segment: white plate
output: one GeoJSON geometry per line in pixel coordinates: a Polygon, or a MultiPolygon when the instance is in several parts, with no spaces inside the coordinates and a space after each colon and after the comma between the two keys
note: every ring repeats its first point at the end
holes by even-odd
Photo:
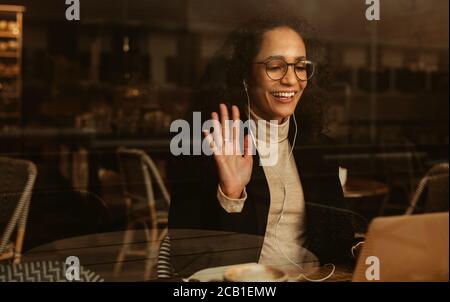
{"type": "MultiPolygon", "coordinates": [[[[232,267],[237,266],[235,265],[230,265],[226,266],[223,266],[210,268],[201,270],[195,273],[188,278],[183,279],[183,281],[187,282],[192,281],[209,282],[214,281],[223,281],[223,276],[226,270],[232,267]]],[[[245,263],[248,264],[257,264],[255,263],[245,263]]]]}

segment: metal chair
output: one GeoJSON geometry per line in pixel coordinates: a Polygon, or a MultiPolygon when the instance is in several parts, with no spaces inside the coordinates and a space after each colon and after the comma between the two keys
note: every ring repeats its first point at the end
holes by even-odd
{"type": "Polygon", "coordinates": [[[426,171],[424,167],[424,163],[426,155],[417,151],[413,143],[404,138],[396,138],[398,139],[386,140],[381,144],[381,155],[383,170],[386,175],[386,181],[390,186],[389,193],[383,203],[380,215],[391,215],[393,214],[400,215],[406,210],[418,184],[422,176],[426,171]]]}
{"type": "Polygon", "coordinates": [[[174,269],[171,263],[170,246],[170,239],[167,235],[163,239],[159,248],[158,258],[156,268],[157,266],[157,278],[160,279],[169,279],[174,277],[175,275],[174,269]]]}
{"type": "Polygon", "coordinates": [[[127,223],[127,204],[125,199],[123,196],[122,181],[119,173],[114,171],[103,168],[98,169],[98,177],[100,182],[101,188],[101,198],[105,203],[110,212],[111,216],[111,226],[120,230],[124,229],[127,223]]]}
{"type": "Polygon", "coordinates": [[[0,261],[13,259],[13,263],[20,263],[30,203],[33,188],[37,174],[37,168],[32,162],[28,161],[9,158],[0,158],[0,232],[0,261]],[[15,242],[11,242],[14,232],[16,230],[16,235],[15,242]]]}
{"type": "Polygon", "coordinates": [[[449,163],[442,163],[433,166],[420,181],[412,198],[409,206],[405,214],[408,215],[419,212],[437,212],[448,211],[449,207],[449,163]]]}
{"type": "Polygon", "coordinates": [[[152,260],[152,256],[159,247],[159,242],[167,233],[168,215],[168,211],[170,203],[170,196],[156,166],[150,157],[142,150],[120,148],[117,153],[118,157],[121,177],[123,185],[124,195],[127,201],[128,219],[127,228],[124,237],[124,245],[118,257],[114,275],[119,275],[125,257],[131,255],[146,256],[148,260],[145,270],[145,277],[150,277],[154,264],[152,260]],[[129,247],[133,239],[134,232],[134,228],[139,225],[144,227],[147,242],[145,251],[132,251],[129,247]],[[155,189],[159,190],[162,198],[156,198],[155,189]]]}

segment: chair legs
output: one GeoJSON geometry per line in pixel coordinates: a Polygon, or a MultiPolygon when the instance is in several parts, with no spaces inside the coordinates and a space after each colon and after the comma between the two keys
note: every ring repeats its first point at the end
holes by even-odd
{"type": "Polygon", "coordinates": [[[22,250],[25,233],[25,228],[21,227],[17,229],[16,241],[13,243],[8,244],[9,248],[7,248],[7,252],[5,253],[0,254],[0,261],[10,260],[13,264],[18,264],[21,262],[22,254],[22,250]]]}
{"type": "Polygon", "coordinates": [[[8,252],[6,253],[0,254],[0,261],[4,261],[13,259],[14,257],[14,252],[8,252]]]}
{"type": "Polygon", "coordinates": [[[21,254],[23,246],[23,244],[25,233],[25,228],[21,227],[17,230],[16,242],[15,247],[14,261],[13,262],[14,264],[18,264],[21,262],[21,258],[22,254],[21,254]]]}
{"type": "Polygon", "coordinates": [[[114,270],[114,276],[116,276],[117,277],[120,273],[122,266],[123,262],[128,251],[128,246],[132,239],[133,231],[130,227],[130,225],[128,225],[124,235],[124,238],[122,243],[122,247],[117,258],[116,263],[114,270]]]}
{"type": "Polygon", "coordinates": [[[153,227],[154,228],[149,228],[146,222],[141,220],[129,223],[125,232],[122,247],[117,258],[116,263],[114,270],[114,276],[117,277],[119,276],[122,269],[123,263],[126,257],[132,255],[145,257],[145,267],[144,276],[146,280],[150,279],[155,269],[157,253],[159,247],[159,243],[168,231],[165,229],[158,235],[158,229],[153,227]],[[145,235],[145,243],[146,245],[145,250],[142,251],[132,250],[131,245],[135,236],[136,231],[135,226],[141,224],[145,228],[138,231],[143,231],[145,235]]]}
{"type": "Polygon", "coordinates": [[[157,228],[153,228],[151,234],[151,240],[150,244],[147,245],[147,255],[146,265],[145,276],[147,280],[151,277],[153,273],[156,274],[157,264],[157,260],[159,252],[160,244],[167,234],[168,233],[168,229],[166,228],[162,229],[158,236],[158,230],[157,228]]]}

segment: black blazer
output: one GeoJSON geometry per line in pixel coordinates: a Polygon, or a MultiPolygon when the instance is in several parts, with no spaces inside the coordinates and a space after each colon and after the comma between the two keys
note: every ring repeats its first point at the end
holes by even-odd
{"type": "MultiPolygon", "coordinates": [[[[266,229],[270,203],[270,192],[263,168],[259,163],[259,158],[256,154],[253,163],[253,169],[250,183],[246,187],[248,197],[241,213],[227,213],[217,200],[218,177],[214,156],[180,156],[173,159],[169,169],[172,197],[169,215],[169,229],[191,229],[220,230],[259,235],[264,236],[266,229]]],[[[344,209],[343,194],[338,176],[338,163],[328,156],[336,153],[333,141],[325,135],[309,136],[300,134],[297,138],[294,150],[294,155],[304,193],[305,203],[305,226],[306,237],[305,246],[317,256],[321,263],[349,263],[351,259],[351,248],[354,243],[354,230],[352,224],[352,214],[344,209]]],[[[246,260],[258,261],[263,242],[261,239],[258,250],[246,260]]],[[[289,131],[289,138],[292,144],[294,131],[289,131]]]]}

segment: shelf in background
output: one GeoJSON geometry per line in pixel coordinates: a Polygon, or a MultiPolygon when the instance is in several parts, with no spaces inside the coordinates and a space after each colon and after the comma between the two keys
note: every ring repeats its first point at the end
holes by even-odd
{"type": "Polygon", "coordinates": [[[0,99],[1,97],[6,98],[16,98],[20,97],[20,94],[17,92],[0,92],[0,99]]]}
{"type": "Polygon", "coordinates": [[[18,112],[0,112],[0,118],[20,118],[21,114],[18,112]]]}
{"type": "Polygon", "coordinates": [[[22,72],[22,55],[23,47],[22,43],[23,35],[23,14],[26,9],[24,6],[10,5],[0,5],[0,17],[3,21],[1,25],[0,36],[1,45],[0,56],[3,78],[0,77],[1,82],[6,82],[6,84],[2,83],[1,88],[0,97],[7,106],[0,106],[0,117],[4,120],[7,127],[16,124],[20,124],[22,117],[22,87],[23,83],[22,72]],[[7,104],[12,102],[13,105],[7,104]]]}
{"type": "Polygon", "coordinates": [[[11,38],[18,39],[20,36],[20,34],[18,35],[13,34],[12,32],[0,31],[0,38],[11,38]]]}
{"type": "Polygon", "coordinates": [[[8,74],[10,75],[2,74],[0,72],[0,78],[3,79],[13,79],[18,77],[20,75],[16,74],[8,74]]]}
{"type": "Polygon", "coordinates": [[[0,5],[0,13],[6,12],[13,13],[24,13],[26,10],[27,9],[23,6],[11,5],[0,5]]]}
{"type": "Polygon", "coordinates": [[[19,58],[19,54],[16,52],[6,51],[2,51],[4,52],[0,52],[0,58],[19,58]]]}

